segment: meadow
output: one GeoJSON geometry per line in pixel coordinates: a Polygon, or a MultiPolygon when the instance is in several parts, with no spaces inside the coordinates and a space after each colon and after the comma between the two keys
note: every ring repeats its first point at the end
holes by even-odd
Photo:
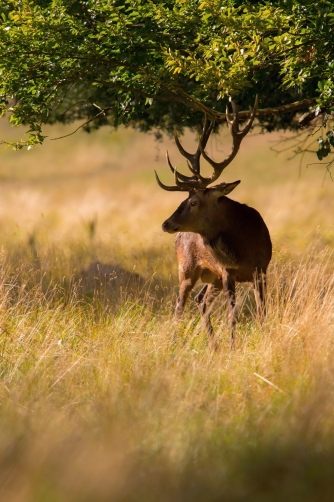
{"type": "MultiPolygon", "coordinates": [[[[334,261],[334,184],[329,173],[308,153],[302,158],[293,153],[300,140],[291,134],[262,134],[256,129],[244,140],[240,153],[221,178],[225,181],[243,180],[230,197],[258,208],[270,230],[275,251],[268,273],[268,314],[263,324],[257,319],[250,285],[237,286],[239,316],[236,349],[231,352],[223,297],[216,307],[213,319],[221,347],[214,353],[210,348],[192,300],[180,325],[172,323],[177,290],[177,271],[173,236],[161,232],[161,224],[175,209],[185,195],[161,191],[154,180],[154,168],[166,184],[173,181],[165,162],[165,149],[179,169],[187,170],[170,137],[157,143],[153,136],[128,129],[113,131],[106,128],[90,134],[79,133],[53,142],[49,139],[71,133],[75,126],[46,128],[46,144],[29,151],[0,151],[0,497],[5,502],[213,501],[296,502],[333,501],[334,492],[334,261]]],[[[210,140],[208,151],[217,160],[228,151],[229,139],[226,131],[210,140]]],[[[0,121],[0,138],[9,139],[24,134],[0,121]]],[[[195,149],[195,136],[188,131],[182,139],[186,148],[195,149]]]]}

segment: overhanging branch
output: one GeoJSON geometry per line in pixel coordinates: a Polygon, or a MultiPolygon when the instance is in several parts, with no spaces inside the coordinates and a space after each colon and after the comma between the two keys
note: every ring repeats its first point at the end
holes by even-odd
{"type": "MultiPolygon", "coordinates": [[[[218,123],[226,122],[226,114],[219,112],[207,107],[204,103],[191,96],[181,89],[172,89],[167,86],[161,86],[162,93],[160,94],[148,93],[141,89],[140,88],[134,89],[129,86],[124,86],[119,83],[110,82],[106,81],[96,80],[97,83],[103,84],[108,86],[122,89],[130,92],[134,92],[143,96],[160,101],[171,101],[181,103],[195,111],[200,111],[206,114],[218,123]]],[[[316,104],[316,98],[310,98],[283,105],[276,107],[261,108],[257,110],[256,117],[262,118],[304,110],[316,104]]],[[[239,112],[239,117],[242,121],[251,117],[251,110],[239,112]]]]}
{"type": "MultiPolygon", "coordinates": [[[[316,98],[312,98],[310,99],[306,99],[277,107],[269,108],[258,109],[256,115],[256,116],[261,118],[271,116],[294,112],[308,108],[316,104],[316,98]]],[[[251,110],[249,111],[240,111],[239,114],[240,119],[245,119],[249,118],[251,114],[251,110]]],[[[226,121],[226,117],[225,114],[219,114],[217,121],[226,121]]]]}
{"type": "MultiPolygon", "coordinates": [[[[263,118],[281,114],[294,112],[308,108],[316,104],[316,98],[311,98],[298,101],[277,107],[273,107],[258,109],[256,113],[256,117],[263,118]]],[[[187,106],[196,110],[201,111],[214,118],[217,123],[221,123],[226,121],[226,114],[209,109],[202,103],[187,94],[182,90],[178,90],[177,94],[173,92],[174,96],[179,95],[181,99],[179,100],[187,106]]],[[[252,110],[247,111],[242,111],[238,112],[239,117],[241,120],[250,118],[252,110]]]]}
{"type": "MultiPolygon", "coordinates": [[[[316,104],[316,98],[312,98],[310,99],[306,99],[277,107],[273,107],[258,109],[256,113],[256,118],[263,118],[282,114],[294,112],[308,108],[316,104]]],[[[217,112],[210,110],[211,113],[207,113],[211,116],[214,117],[217,123],[221,123],[226,121],[226,114],[217,112]]],[[[242,111],[238,112],[239,117],[242,121],[251,117],[252,110],[247,111],[242,111]]],[[[203,111],[204,106],[200,104],[195,108],[200,111],[203,111]]],[[[194,101],[192,101],[192,105],[194,106],[194,101]]]]}

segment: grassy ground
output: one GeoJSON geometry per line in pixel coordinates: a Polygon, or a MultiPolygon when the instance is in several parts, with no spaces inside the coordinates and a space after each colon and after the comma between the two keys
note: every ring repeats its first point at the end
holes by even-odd
{"type": "MultiPolygon", "coordinates": [[[[2,251],[0,257],[0,488],[1,500],[17,502],[174,501],[332,501],[334,492],[333,470],[334,460],[334,347],[333,336],[334,302],[333,246],[334,242],[334,186],[320,165],[305,167],[315,159],[305,157],[300,170],[298,157],[290,161],[292,140],[281,142],[280,136],[252,134],[246,140],[236,161],[226,171],[225,181],[243,180],[232,196],[259,209],[270,229],[274,245],[274,257],[269,270],[268,315],[262,326],[256,319],[254,301],[248,284],[238,288],[239,319],[236,350],[230,353],[224,306],[218,306],[213,320],[220,339],[220,350],[213,354],[201,329],[196,310],[190,301],[183,323],[176,327],[171,320],[178,286],[172,236],[163,234],[159,226],[185,196],[161,191],[154,182],[153,169],[158,170],[164,182],[172,182],[163,158],[167,146],[176,165],[184,166],[170,139],[159,145],[151,137],[124,130],[114,133],[104,130],[92,135],[79,134],[59,141],[48,141],[42,148],[14,153],[7,150],[1,153],[0,222],[2,251]],[[278,156],[271,148],[285,150],[278,156]]],[[[210,143],[209,152],[218,159],[228,148],[224,135],[210,143]]],[[[17,134],[1,123],[1,137],[17,134]]],[[[72,130],[49,129],[50,138],[72,130]]],[[[183,141],[190,149],[194,139],[188,134],[183,141]]]]}

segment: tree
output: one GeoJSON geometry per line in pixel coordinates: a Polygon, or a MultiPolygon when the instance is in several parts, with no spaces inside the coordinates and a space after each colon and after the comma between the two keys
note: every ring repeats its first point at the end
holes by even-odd
{"type": "MultiPolygon", "coordinates": [[[[306,125],[313,116],[322,114],[324,127],[334,109],[333,97],[334,93],[334,7],[331,1],[289,0],[279,1],[200,0],[5,0],[0,9],[0,105],[2,114],[9,113],[11,122],[16,125],[29,124],[27,140],[15,143],[14,148],[43,142],[42,125],[46,123],[69,122],[80,119],[87,130],[106,124],[135,126],[142,130],[170,131],[175,127],[198,127],[204,111],[219,124],[225,120],[225,109],[229,96],[238,102],[242,117],[246,118],[257,93],[261,100],[257,116],[264,130],[297,128],[296,113],[307,112],[302,121],[306,125]]],[[[328,155],[334,145],[333,133],[330,129],[319,144],[318,158],[328,155]]]]}

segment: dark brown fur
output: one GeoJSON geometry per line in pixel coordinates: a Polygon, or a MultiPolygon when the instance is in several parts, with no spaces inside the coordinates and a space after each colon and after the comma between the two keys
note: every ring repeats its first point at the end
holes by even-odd
{"type": "Polygon", "coordinates": [[[264,289],[267,268],[272,254],[272,246],[268,230],[261,216],[255,209],[227,198],[225,195],[235,188],[239,182],[224,184],[202,190],[191,190],[188,197],[162,226],[163,230],[170,233],[180,232],[176,239],[176,252],[178,261],[180,289],[175,311],[176,320],[180,317],[184,309],[189,294],[199,279],[206,284],[195,299],[202,316],[203,322],[215,346],[216,342],[210,320],[210,306],[223,289],[226,294],[229,306],[229,321],[231,329],[231,346],[234,346],[234,335],[236,320],[235,297],[235,282],[254,282],[256,303],[259,312],[263,314],[265,309],[264,300],[264,289]]]}

